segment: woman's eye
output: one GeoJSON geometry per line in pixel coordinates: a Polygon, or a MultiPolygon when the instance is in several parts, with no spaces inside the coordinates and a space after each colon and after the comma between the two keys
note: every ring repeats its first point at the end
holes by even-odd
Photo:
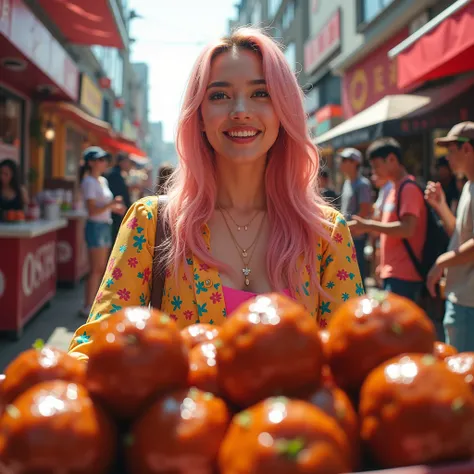
{"type": "Polygon", "coordinates": [[[209,98],[211,100],[219,100],[223,99],[227,97],[225,93],[223,92],[216,92],[212,94],[211,94],[209,98]]]}
{"type": "Polygon", "coordinates": [[[255,92],[254,93],[253,95],[260,98],[262,97],[267,98],[265,97],[270,97],[269,93],[265,90],[259,90],[255,92]]]}

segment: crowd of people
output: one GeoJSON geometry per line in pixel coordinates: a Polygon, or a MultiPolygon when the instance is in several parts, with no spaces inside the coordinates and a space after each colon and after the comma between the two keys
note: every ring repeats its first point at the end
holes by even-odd
{"type": "Polygon", "coordinates": [[[345,179],[340,196],[328,194],[327,172],[319,178],[328,199],[339,203],[341,211],[349,223],[363,280],[367,275],[368,256],[373,257],[375,281],[384,289],[411,299],[426,309],[436,325],[438,338],[446,341],[462,350],[474,350],[474,309],[474,297],[472,291],[474,283],[474,185],[474,122],[464,122],[455,126],[446,137],[435,140],[437,146],[446,148],[446,155],[435,162],[436,181],[429,181],[424,189],[417,183],[416,178],[407,172],[403,162],[403,150],[395,139],[389,137],[378,139],[367,148],[366,157],[371,166],[373,184],[379,195],[374,197],[373,188],[369,180],[361,175],[362,153],[354,148],[346,148],[339,153],[339,168],[345,179]],[[445,240],[442,233],[436,233],[436,218],[444,228],[445,240]],[[443,239],[447,243],[449,237],[450,243],[443,248],[443,239]]]}

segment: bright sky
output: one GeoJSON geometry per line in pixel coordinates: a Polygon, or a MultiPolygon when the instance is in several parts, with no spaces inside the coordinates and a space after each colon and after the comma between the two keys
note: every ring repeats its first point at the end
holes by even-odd
{"type": "Polygon", "coordinates": [[[236,17],[235,0],[129,0],[129,6],[145,18],[133,20],[130,33],[131,37],[137,39],[132,48],[132,60],[136,62],[145,62],[149,64],[150,102],[150,122],[164,121],[164,141],[173,141],[182,97],[191,68],[199,53],[205,44],[227,33],[228,29],[228,19],[236,17]]]}

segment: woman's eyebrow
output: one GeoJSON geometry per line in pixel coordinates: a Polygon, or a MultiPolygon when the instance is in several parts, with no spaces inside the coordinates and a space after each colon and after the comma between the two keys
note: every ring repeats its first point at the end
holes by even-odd
{"type": "MultiPolygon", "coordinates": [[[[214,81],[207,86],[207,89],[219,87],[230,87],[233,85],[229,82],[225,81],[214,81]]],[[[253,80],[248,81],[248,84],[253,85],[265,85],[267,80],[263,79],[255,79],[253,80]]]]}

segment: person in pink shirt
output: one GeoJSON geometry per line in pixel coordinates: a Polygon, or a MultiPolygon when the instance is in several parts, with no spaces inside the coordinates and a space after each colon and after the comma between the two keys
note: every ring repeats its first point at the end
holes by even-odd
{"type": "Polygon", "coordinates": [[[394,138],[382,138],[372,142],[367,151],[367,157],[371,164],[374,173],[382,179],[386,178],[394,183],[385,200],[380,221],[353,216],[353,220],[350,224],[352,235],[369,232],[380,233],[380,276],[383,282],[384,289],[406,297],[418,303],[424,283],[423,278],[417,271],[402,240],[407,240],[417,259],[421,260],[426,237],[427,219],[427,210],[425,205],[423,192],[414,181],[414,177],[408,174],[403,164],[401,146],[394,138]]]}

